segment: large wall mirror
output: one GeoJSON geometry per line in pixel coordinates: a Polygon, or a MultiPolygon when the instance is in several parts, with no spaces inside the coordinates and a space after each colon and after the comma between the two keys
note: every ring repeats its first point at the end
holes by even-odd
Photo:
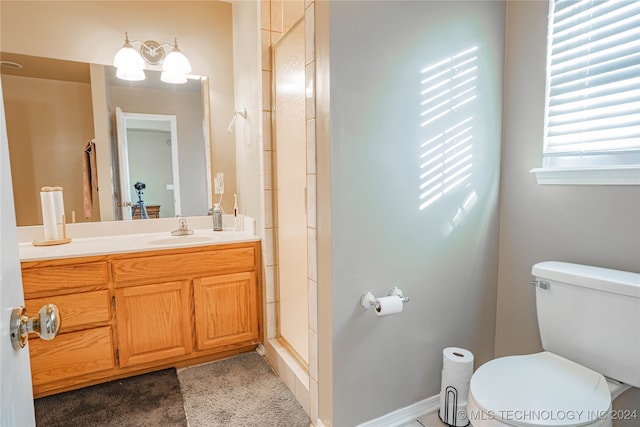
{"type": "Polygon", "coordinates": [[[2,79],[18,226],[41,224],[39,189],[44,186],[60,186],[64,188],[65,207],[70,219],[97,221],[100,217],[98,191],[112,191],[112,204],[102,211],[112,211],[115,219],[148,218],[206,215],[211,202],[209,132],[205,119],[204,93],[208,92],[208,80],[196,75],[185,84],[170,85],[160,81],[159,71],[147,71],[145,81],[133,82],[118,79],[112,66],[92,65],[105,71],[91,73],[91,64],[5,53],[1,53],[2,79]],[[111,166],[102,168],[91,157],[98,148],[86,144],[95,136],[95,122],[102,120],[109,131],[111,166]],[[104,92],[106,105],[96,109],[92,94],[104,92]],[[152,215],[139,216],[141,201],[152,215]],[[135,189],[136,182],[145,185],[141,190],[135,189]],[[92,114],[106,110],[108,115],[92,114]]]}
{"type": "Polygon", "coordinates": [[[224,2],[106,2],[84,3],[48,1],[38,2],[2,1],[2,36],[0,43],[0,59],[9,65],[1,67],[17,222],[19,226],[42,224],[39,191],[42,186],[60,186],[64,188],[65,209],[68,221],[87,222],[136,218],[135,205],[143,198],[150,218],[207,215],[214,197],[211,176],[219,171],[225,174],[225,192],[235,192],[235,157],[234,136],[227,134],[226,127],[233,114],[233,62],[231,4],[224,2]],[[181,48],[192,62],[194,76],[185,84],[170,84],[159,81],[159,66],[145,69],[146,79],[140,83],[117,79],[110,61],[123,42],[123,28],[141,37],[157,38],[162,43],[179,36],[181,48]],[[155,18],[141,23],[135,19],[136,11],[144,10],[155,18]],[[42,53],[42,38],[31,35],[47,33],[47,55],[42,53]],[[146,184],[140,193],[135,186],[136,182],[146,184]]]}

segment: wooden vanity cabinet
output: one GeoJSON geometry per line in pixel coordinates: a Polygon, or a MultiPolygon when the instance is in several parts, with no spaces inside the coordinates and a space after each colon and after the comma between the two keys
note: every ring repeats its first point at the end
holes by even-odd
{"type": "Polygon", "coordinates": [[[59,335],[53,341],[29,340],[34,393],[37,397],[163,368],[201,363],[254,348],[261,341],[260,242],[247,242],[178,249],[172,249],[39,262],[22,262],[22,271],[27,310],[31,316],[43,305],[52,302],[61,309],[62,327],[59,335]]]}
{"type": "Polygon", "coordinates": [[[30,262],[22,263],[22,274],[26,308],[29,316],[34,316],[43,305],[53,303],[59,307],[62,321],[59,335],[52,341],[45,341],[32,336],[29,342],[33,388],[36,396],[47,393],[61,386],[71,386],[83,383],[95,374],[112,370],[115,366],[108,266],[106,259],[94,258],[69,261],[30,262]]]}
{"type": "Polygon", "coordinates": [[[193,352],[210,351],[240,344],[257,344],[259,340],[257,268],[258,264],[259,248],[255,243],[220,246],[214,249],[182,252],[137,254],[113,261],[113,270],[116,300],[116,318],[120,367],[143,365],[153,361],[188,355],[193,352]]]}

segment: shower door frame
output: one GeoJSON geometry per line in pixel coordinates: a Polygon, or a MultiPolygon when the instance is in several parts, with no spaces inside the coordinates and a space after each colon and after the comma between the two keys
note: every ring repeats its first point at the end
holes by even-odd
{"type": "MultiPolygon", "coordinates": [[[[271,48],[272,60],[272,111],[271,120],[273,146],[272,157],[273,173],[272,177],[273,183],[274,252],[276,260],[275,279],[275,290],[277,297],[277,320],[276,324],[277,330],[276,336],[281,345],[286,348],[302,367],[309,371],[309,318],[308,275],[308,261],[304,263],[306,272],[304,286],[307,291],[306,306],[306,319],[304,319],[306,344],[306,355],[299,352],[282,333],[282,307],[281,288],[282,268],[280,246],[281,229],[280,224],[281,216],[278,207],[279,186],[278,181],[278,138],[276,117],[277,113],[276,103],[277,97],[277,77],[276,50],[287,41],[288,37],[301,26],[304,38],[305,20],[303,16],[291,26],[271,48]]],[[[305,166],[304,192],[305,220],[308,224],[307,184],[306,179],[307,171],[305,166]]],[[[306,166],[306,111],[303,118],[305,122],[304,127],[305,136],[302,141],[305,151],[304,162],[306,166]]],[[[306,232],[304,236],[305,259],[307,259],[309,250],[306,232]]],[[[305,56],[303,52],[303,76],[306,71],[305,56]]],[[[304,97],[305,84],[303,80],[303,97],[304,97]]],[[[306,47],[303,43],[302,47],[304,52],[306,47]]]]}

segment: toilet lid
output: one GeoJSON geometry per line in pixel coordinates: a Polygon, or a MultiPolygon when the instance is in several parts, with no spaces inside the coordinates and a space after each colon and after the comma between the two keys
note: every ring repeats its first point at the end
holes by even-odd
{"type": "Polygon", "coordinates": [[[530,355],[502,357],[483,364],[473,375],[470,384],[470,394],[487,416],[515,426],[580,426],[592,423],[607,416],[611,405],[611,396],[603,375],[549,352],[543,352],[530,355]]]}

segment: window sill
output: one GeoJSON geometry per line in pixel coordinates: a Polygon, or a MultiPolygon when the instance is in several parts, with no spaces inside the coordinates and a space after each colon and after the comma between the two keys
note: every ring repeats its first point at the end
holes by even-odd
{"type": "Polygon", "coordinates": [[[640,165],[634,165],[630,166],[608,167],[582,167],[560,168],[536,168],[529,171],[535,174],[538,184],[545,185],[640,185],[640,165]]]}

